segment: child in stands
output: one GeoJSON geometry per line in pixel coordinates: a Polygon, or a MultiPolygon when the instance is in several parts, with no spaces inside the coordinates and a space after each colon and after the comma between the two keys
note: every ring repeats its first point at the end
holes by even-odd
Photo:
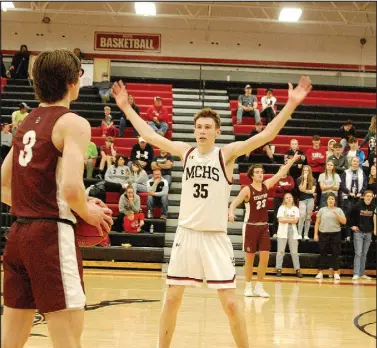
{"type": "Polygon", "coordinates": [[[142,213],[135,214],[133,210],[129,210],[126,212],[126,216],[124,219],[123,225],[125,233],[138,233],[142,231],[142,227],[144,226],[144,214],[142,213]]]}

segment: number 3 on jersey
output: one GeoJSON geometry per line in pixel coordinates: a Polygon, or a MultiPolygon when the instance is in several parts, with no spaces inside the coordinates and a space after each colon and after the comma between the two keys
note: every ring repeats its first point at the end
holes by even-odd
{"type": "Polygon", "coordinates": [[[266,204],[266,199],[264,199],[260,201],[255,202],[257,203],[256,210],[261,210],[259,209],[265,208],[266,204]]]}
{"type": "Polygon", "coordinates": [[[194,194],[193,192],[193,197],[195,198],[199,198],[199,197],[203,198],[207,198],[208,196],[208,188],[207,190],[208,184],[194,184],[193,186],[195,190],[194,194]]]}
{"type": "Polygon", "coordinates": [[[34,130],[30,130],[24,134],[23,139],[24,149],[20,151],[19,158],[19,163],[21,166],[26,167],[31,160],[33,155],[32,150],[32,149],[36,142],[36,134],[34,130]]]}

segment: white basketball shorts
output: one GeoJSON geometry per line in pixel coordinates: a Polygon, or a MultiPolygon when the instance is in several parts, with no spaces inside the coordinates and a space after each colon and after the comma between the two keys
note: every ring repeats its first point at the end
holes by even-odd
{"type": "Polygon", "coordinates": [[[205,279],[209,288],[220,289],[236,288],[236,282],[235,261],[232,244],[227,234],[223,232],[205,232],[192,230],[179,226],[177,229],[172,250],[167,276],[167,284],[171,285],[192,286],[200,287],[205,279]]]}

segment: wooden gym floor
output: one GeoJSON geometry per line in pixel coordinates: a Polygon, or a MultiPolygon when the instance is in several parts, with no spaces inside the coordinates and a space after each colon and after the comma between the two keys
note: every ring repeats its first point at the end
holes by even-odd
{"type": "MultiPolygon", "coordinates": [[[[352,348],[356,347],[371,348],[376,346],[376,280],[353,283],[350,277],[344,276],[338,284],[326,278],[320,283],[315,280],[313,276],[307,276],[301,280],[293,277],[283,277],[278,280],[273,276],[266,277],[265,290],[271,294],[271,299],[243,298],[244,278],[240,276],[237,283],[237,292],[240,303],[244,309],[250,340],[250,347],[285,347],[352,348]]],[[[166,287],[164,275],[155,271],[98,270],[85,269],[85,278],[88,307],[86,313],[83,340],[83,348],[119,348],[124,347],[147,348],[157,348],[159,316],[166,287]]],[[[171,348],[226,348],[235,347],[226,318],[221,309],[215,291],[204,287],[200,289],[186,288],[171,348]]],[[[51,347],[45,322],[43,316],[36,315],[35,324],[26,348],[40,348],[51,347]]]]}

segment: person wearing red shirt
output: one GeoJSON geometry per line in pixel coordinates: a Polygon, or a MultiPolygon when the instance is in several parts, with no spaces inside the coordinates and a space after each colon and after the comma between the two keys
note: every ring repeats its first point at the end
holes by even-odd
{"type": "Polygon", "coordinates": [[[276,188],[274,198],[273,205],[274,203],[274,213],[273,234],[273,238],[276,238],[278,229],[279,223],[277,216],[278,211],[283,202],[283,198],[286,193],[291,193],[294,188],[295,184],[294,180],[292,176],[286,174],[281,178],[279,180],[275,187],[276,188]]]}
{"type": "Polygon", "coordinates": [[[307,162],[310,167],[311,167],[313,176],[318,182],[319,175],[323,172],[324,172],[326,161],[326,150],[325,148],[321,148],[320,145],[321,141],[319,136],[315,134],[312,138],[312,141],[313,147],[308,149],[307,152],[307,162]]]}
{"type": "Polygon", "coordinates": [[[164,136],[168,129],[168,113],[166,108],[162,105],[162,101],[161,97],[157,96],[154,99],[154,105],[151,106],[147,111],[147,117],[149,121],[148,123],[154,131],[161,135],[162,136],[164,136]]]}
{"type": "Polygon", "coordinates": [[[126,212],[126,216],[124,219],[123,225],[125,233],[140,233],[144,224],[144,214],[142,213],[135,214],[133,211],[128,211],[126,212]]]}

